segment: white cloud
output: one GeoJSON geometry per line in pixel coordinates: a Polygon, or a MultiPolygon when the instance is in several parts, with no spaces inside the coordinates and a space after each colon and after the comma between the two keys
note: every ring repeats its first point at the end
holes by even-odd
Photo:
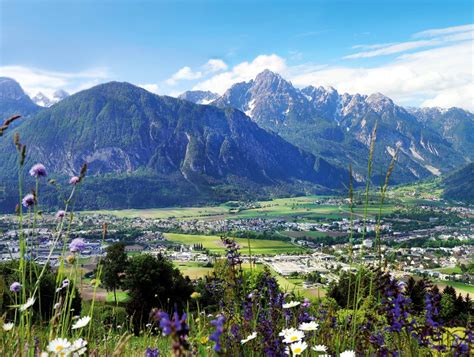
{"type": "Polygon", "coordinates": [[[353,58],[363,58],[386,54],[399,54],[394,58],[374,66],[360,64],[356,67],[347,62],[338,66],[322,64],[308,63],[292,66],[287,64],[286,59],[275,54],[258,56],[251,62],[246,61],[236,65],[226,71],[207,77],[195,85],[192,89],[208,90],[222,94],[235,83],[252,80],[258,74],[266,68],[279,73],[297,86],[302,87],[310,85],[319,86],[332,86],[340,92],[368,94],[381,92],[392,98],[399,104],[409,106],[434,106],[445,107],[458,106],[474,112],[474,72],[473,68],[474,48],[472,43],[473,25],[441,29],[429,30],[416,34],[416,38],[422,36],[430,38],[414,41],[369,45],[360,45],[353,47],[369,50],[348,57],[353,58]]]}
{"type": "Polygon", "coordinates": [[[363,51],[343,57],[346,59],[354,59],[367,58],[394,54],[406,52],[411,50],[437,46],[447,45],[451,43],[459,42],[468,40],[472,41],[474,37],[474,25],[467,25],[438,29],[434,29],[421,32],[415,34],[411,37],[418,38],[425,38],[418,40],[395,43],[379,44],[363,45],[358,45],[351,47],[354,49],[362,49],[366,51],[363,51]]]}
{"type": "Polygon", "coordinates": [[[170,85],[175,85],[178,81],[185,80],[193,80],[198,79],[202,77],[202,72],[198,71],[199,72],[193,72],[191,68],[187,66],[186,66],[184,67],[183,67],[171,76],[166,82],[170,85]]]}
{"type": "Polygon", "coordinates": [[[419,41],[412,41],[394,44],[384,46],[382,45],[372,45],[373,47],[378,49],[352,54],[344,57],[346,59],[367,58],[372,57],[393,54],[402,52],[423,47],[432,46],[438,43],[439,41],[421,40],[419,41]]]}
{"type": "Polygon", "coordinates": [[[207,73],[211,73],[220,71],[227,70],[228,66],[227,65],[223,60],[219,59],[210,59],[203,67],[203,68],[207,73]]]}
{"type": "Polygon", "coordinates": [[[262,55],[258,56],[251,62],[246,61],[236,65],[231,70],[217,74],[195,85],[193,89],[208,90],[221,94],[233,84],[238,82],[247,81],[254,78],[259,73],[266,69],[267,69],[277,72],[283,72],[287,68],[285,60],[281,57],[274,54],[269,55],[262,55]]]}
{"type": "Polygon", "coordinates": [[[472,86],[474,79],[472,68],[473,46],[469,41],[457,44],[430,49],[400,56],[394,60],[378,66],[359,68],[345,66],[333,67],[327,67],[317,70],[304,73],[294,73],[290,78],[294,84],[299,86],[314,85],[333,86],[341,92],[369,94],[375,92],[381,92],[403,105],[425,105],[445,107],[459,106],[469,110],[474,110],[474,92],[472,86]],[[454,93],[462,93],[462,95],[456,98],[454,93]]]}
{"type": "Polygon", "coordinates": [[[414,34],[413,37],[417,38],[422,37],[433,37],[435,36],[451,34],[461,32],[470,32],[474,31],[474,24],[469,24],[467,25],[455,26],[451,27],[436,29],[431,29],[420,32],[414,34]]]}
{"type": "Polygon", "coordinates": [[[55,90],[62,89],[70,93],[74,93],[78,91],[98,84],[110,77],[108,69],[104,68],[98,68],[75,72],[65,72],[51,71],[34,68],[30,68],[22,66],[0,66],[0,76],[4,76],[12,78],[19,82],[22,87],[28,94],[32,96],[40,92],[48,96],[52,95],[55,90]]]}
{"type": "Polygon", "coordinates": [[[157,84],[152,84],[153,83],[149,84],[138,84],[138,86],[148,91],[153,93],[158,94],[158,90],[159,88],[157,84]]]}

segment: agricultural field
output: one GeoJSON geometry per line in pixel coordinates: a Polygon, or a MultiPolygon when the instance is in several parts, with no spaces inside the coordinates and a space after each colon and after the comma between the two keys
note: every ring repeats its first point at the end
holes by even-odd
{"type": "MultiPolygon", "coordinates": [[[[296,220],[327,219],[328,221],[350,216],[350,209],[348,204],[343,204],[339,205],[319,203],[319,200],[331,198],[327,196],[313,196],[306,196],[287,198],[281,198],[265,201],[259,201],[254,203],[249,207],[235,207],[236,202],[230,202],[217,206],[193,207],[180,207],[147,209],[106,210],[92,211],[83,211],[84,214],[91,213],[116,215],[119,218],[132,218],[137,217],[155,219],[176,219],[180,220],[199,219],[207,220],[224,219],[275,218],[296,220]]],[[[367,210],[369,217],[373,217],[379,214],[379,205],[376,203],[369,206],[367,210]]],[[[387,214],[392,213],[397,206],[391,203],[383,205],[382,214],[387,214]]],[[[361,218],[364,214],[364,209],[363,204],[354,207],[354,216],[361,218]]]]}
{"type": "MultiPolygon", "coordinates": [[[[251,254],[260,255],[272,255],[290,253],[300,253],[306,251],[302,248],[292,243],[275,240],[267,240],[236,238],[236,242],[240,245],[242,254],[249,254],[249,243],[250,245],[251,254]]],[[[196,243],[202,244],[204,248],[208,249],[212,253],[222,254],[225,252],[225,248],[219,236],[205,235],[197,235],[173,233],[165,233],[164,235],[166,239],[172,242],[187,245],[192,245],[196,243]]]]}
{"type": "Polygon", "coordinates": [[[449,281],[442,280],[442,281],[438,280],[433,282],[442,290],[447,286],[451,286],[455,289],[457,293],[462,295],[464,296],[468,294],[471,296],[474,294],[474,286],[460,282],[449,281]]]}

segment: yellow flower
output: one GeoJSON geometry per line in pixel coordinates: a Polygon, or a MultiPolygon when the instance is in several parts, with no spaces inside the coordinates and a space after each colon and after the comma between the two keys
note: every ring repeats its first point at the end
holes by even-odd
{"type": "Polygon", "coordinates": [[[202,295],[198,292],[194,292],[189,296],[193,299],[199,299],[201,296],[202,295]]]}
{"type": "Polygon", "coordinates": [[[72,264],[75,262],[75,256],[73,255],[68,255],[66,258],[67,263],[72,264]]]}
{"type": "Polygon", "coordinates": [[[210,339],[206,336],[202,337],[201,338],[201,344],[206,345],[209,340],[210,339]]]}

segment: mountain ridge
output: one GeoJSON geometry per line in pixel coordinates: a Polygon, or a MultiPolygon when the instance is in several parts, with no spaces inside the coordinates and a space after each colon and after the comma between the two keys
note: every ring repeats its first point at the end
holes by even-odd
{"type": "Polygon", "coordinates": [[[244,112],[263,128],[277,133],[293,144],[316,155],[326,156],[333,164],[346,167],[352,163],[356,176],[362,179],[366,174],[366,162],[369,152],[370,137],[374,124],[378,123],[377,153],[374,164],[382,170],[387,167],[393,153],[399,148],[399,159],[393,178],[398,183],[409,182],[434,175],[438,176],[474,160],[474,148],[471,140],[474,135],[474,117],[470,112],[457,108],[446,110],[447,113],[455,112],[459,114],[452,120],[455,134],[449,135],[449,130],[442,131],[443,124],[435,125],[421,116],[426,110],[415,111],[396,105],[393,100],[380,93],[374,93],[369,95],[338,93],[336,89],[311,86],[300,89],[296,88],[278,74],[265,70],[249,81],[234,84],[219,98],[210,104],[223,108],[227,106],[234,107],[244,112]]]}
{"type": "Polygon", "coordinates": [[[29,164],[40,162],[57,175],[75,175],[83,162],[88,162],[90,175],[97,178],[106,176],[141,175],[163,182],[169,191],[175,186],[186,187],[187,192],[211,191],[218,187],[223,198],[222,188],[229,187],[238,191],[239,187],[277,187],[281,192],[286,185],[294,185],[311,189],[343,188],[343,181],[349,181],[346,171],[333,166],[324,160],[307,153],[276,135],[263,130],[241,112],[233,108],[220,109],[214,106],[197,105],[184,100],[153,94],[131,84],[118,82],[109,82],[77,93],[48,108],[42,110],[30,120],[19,126],[0,142],[0,158],[3,170],[0,177],[12,179],[16,172],[15,152],[11,139],[13,132],[18,131],[22,141],[27,144],[29,164]]]}

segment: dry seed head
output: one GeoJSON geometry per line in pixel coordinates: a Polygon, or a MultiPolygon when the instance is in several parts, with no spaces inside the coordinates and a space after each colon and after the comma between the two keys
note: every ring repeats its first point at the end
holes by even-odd
{"type": "Polygon", "coordinates": [[[21,145],[21,156],[20,165],[23,166],[26,158],[26,145],[21,145]]]}

